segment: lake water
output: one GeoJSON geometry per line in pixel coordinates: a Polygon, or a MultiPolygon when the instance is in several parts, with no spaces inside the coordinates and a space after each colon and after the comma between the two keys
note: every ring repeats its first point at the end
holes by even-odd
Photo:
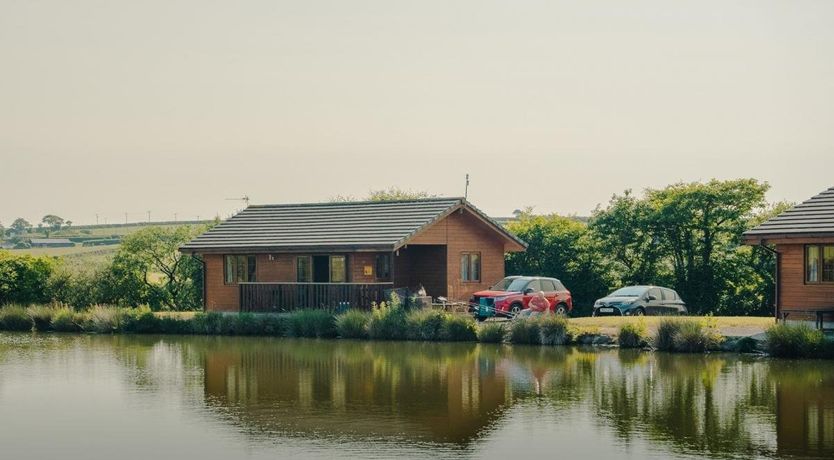
{"type": "Polygon", "coordinates": [[[834,362],[790,361],[722,354],[689,356],[628,351],[459,344],[384,343],[253,338],[1,334],[0,339],[0,459],[144,459],[187,458],[209,459],[324,458],[564,458],[610,459],[623,458],[834,458],[834,362]]]}

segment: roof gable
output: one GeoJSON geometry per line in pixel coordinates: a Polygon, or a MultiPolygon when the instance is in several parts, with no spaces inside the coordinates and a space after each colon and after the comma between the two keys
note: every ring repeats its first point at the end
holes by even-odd
{"type": "Polygon", "coordinates": [[[765,238],[783,237],[787,238],[805,236],[825,236],[834,235],[834,186],[766,221],[754,228],[744,233],[745,240],[759,241],[765,238]]]}
{"type": "Polygon", "coordinates": [[[400,201],[328,203],[273,205],[253,205],[182,246],[180,250],[184,252],[213,252],[221,250],[244,251],[372,250],[392,251],[405,244],[417,233],[439,221],[464,205],[492,223],[496,231],[524,246],[520,241],[461,198],[433,198],[427,199],[400,201]]]}

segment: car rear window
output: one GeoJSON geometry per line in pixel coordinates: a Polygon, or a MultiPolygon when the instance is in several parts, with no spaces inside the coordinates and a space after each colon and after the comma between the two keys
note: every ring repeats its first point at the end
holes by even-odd
{"type": "Polygon", "coordinates": [[[556,286],[556,290],[561,291],[566,291],[567,289],[561,282],[560,280],[553,280],[556,286]]]}
{"type": "Polygon", "coordinates": [[[543,279],[541,280],[540,281],[542,290],[545,291],[555,291],[556,289],[555,285],[552,280],[547,279],[543,279]]]}
{"type": "Polygon", "coordinates": [[[663,288],[665,289],[662,289],[663,296],[663,300],[677,300],[677,295],[674,290],[663,288]]]}

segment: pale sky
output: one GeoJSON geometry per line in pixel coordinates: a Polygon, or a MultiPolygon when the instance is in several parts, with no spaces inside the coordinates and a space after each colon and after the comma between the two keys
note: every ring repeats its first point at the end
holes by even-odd
{"type": "Polygon", "coordinates": [[[699,0],[373,1],[228,1],[0,0],[0,222],[7,226],[20,215],[34,222],[51,212],[79,223],[112,222],[143,220],[150,209],[154,220],[226,214],[241,205],[224,199],[248,194],[255,203],[322,201],[339,194],[359,196],[392,185],[444,195],[462,196],[466,172],[471,175],[470,200],[496,217],[528,205],[541,212],[586,214],[616,192],[712,178],[754,177],[771,183],[770,199],[800,201],[834,184],[834,1],[699,0]]]}

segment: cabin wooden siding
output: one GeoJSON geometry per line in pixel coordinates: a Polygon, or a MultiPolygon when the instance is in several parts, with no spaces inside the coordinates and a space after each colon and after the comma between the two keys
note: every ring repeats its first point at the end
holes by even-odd
{"type": "Polygon", "coordinates": [[[484,222],[466,209],[454,212],[410,240],[409,245],[420,245],[424,244],[445,245],[447,254],[446,270],[447,276],[446,297],[456,300],[468,300],[474,292],[487,289],[504,277],[504,255],[511,250],[519,250],[515,246],[511,246],[484,222]],[[460,275],[461,269],[460,265],[461,255],[466,252],[478,252],[481,256],[481,282],[464,282],[460,275]]]}
{"type": "MultiPolygon", "coordinates": [[[[781,312],[788,312],[794,310],[834,309],[834,283],[805,283],[805,261],[804,250],[806,242],[794,242],[776,244],[776,249],[781,255],[779,290],[779,303],[781,312]]],[[[834,244],[834,238],[815,238],[806,244],[834,244]]],[[[795,314],[791,313],[789,319],[814,319],[807,315],[795,314]]]]}

